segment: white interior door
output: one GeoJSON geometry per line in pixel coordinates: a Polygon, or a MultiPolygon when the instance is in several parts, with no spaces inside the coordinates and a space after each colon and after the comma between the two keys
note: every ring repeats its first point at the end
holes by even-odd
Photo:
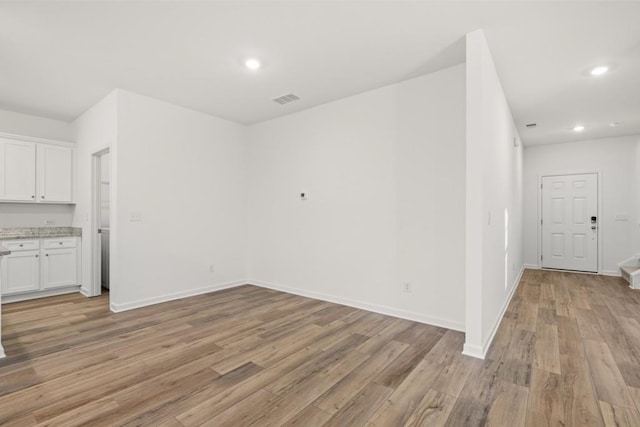
{"type": "Polygon", "coordinates": [[[542,178],[542,268],[548,268],[592,272],[598,272],[598,183],[597,174],[546,176],[542,178]]]}

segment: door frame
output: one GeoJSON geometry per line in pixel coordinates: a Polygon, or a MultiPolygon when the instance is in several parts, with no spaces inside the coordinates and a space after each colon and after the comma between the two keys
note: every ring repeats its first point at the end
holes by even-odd
{"type": "Polygon", "coordinates": [[[597,180],[597,212],[598,220],[597,237],[598,241],[597,248],[598,252],[597,257],[597,273],[575,271],[576,273],[591,274],[603,274],[602,268],[603,264],[602,235],[604,221],[602,217],[603,210],[602,205],[602,173],[600,169],[592,169],[590,170],[575,170],[555,172],[551,172],[538,174],[537,189],[537,210],[538,214],[537,219],[538,238],[537,245],[537,258],[536,263],[539,269],[543,269],[541,260],[542,254],[542,225],[541,223],[543,214],[542,209],[542,182],[544,177],[589,174],[596,174],[597,180]]]}
{"type": "MultiPolygon", "coordinates": [[[[91,195],[91,213],[90,230],[92,238],[91,255],[91,285],[89,291],[89,296],[99,296],[102,294],[101,289],[101,244],[97,231],[100,227],[99,221],[101,216],[100,197],[100,190],[101,174],[100,159],[102,155],[111,153],[111,146],[105,146],[96,151],[91,154],[91,168],[92,172],[91,195]]],[[[110,205],[109,215],[111,221],[113,218],[112,209],[110,205]]],[[[111,166],[110,179],[114,168],[111,166]]]]}

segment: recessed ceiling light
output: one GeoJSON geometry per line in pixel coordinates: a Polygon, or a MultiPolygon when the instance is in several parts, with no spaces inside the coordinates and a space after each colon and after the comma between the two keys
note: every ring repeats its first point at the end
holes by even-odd
{"type": "Polygon", "coordinates": [[[249,58],[245,60],[245,65],[248,69],[252,70],[256,70],[260,69],[262,64],[261,63],[258,59],[253,58],[249,58]]]}
{"type": "Polygon", "coordinates": [[[608,73],[609,67],[607,66],[600,66],[593,68],[590,72],[590,74],[593,76],[599,76],[605,74],[607,71],[608,73]]]}
{"type": "Polygon", "coordinates": [[[622,123],[618,122],[612,122],[608,125],[611,127],[616,127],[620,125],[622,123]]]}
{"type": "Polygon", "coordinates": [[[574,131],[579,132],[583,131],[586,128],[582,125],[576,125],[573,129],[574,131]]]}

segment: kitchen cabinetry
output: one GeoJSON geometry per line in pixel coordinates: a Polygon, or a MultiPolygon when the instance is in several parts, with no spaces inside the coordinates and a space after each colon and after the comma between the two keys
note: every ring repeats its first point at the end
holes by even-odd
{"type": "Polygon", "coordinates": [[[0,242],[5,247],[11,250],[11,254],[1,258],[2,284],[2,295],[3,299],[8,296],[16,295],[23,296],[36,295],[45,291],[66,288],[79,287],[78,278],[79,263],[77,247],[78,237],[64,237],[62,238],[54,238],[4,241],[0,242]]]}
{"type": "Polygon", "coordinates": [[[63,239],[44,239],[42,264],[42,289],[48,289],[77,285],[77,257],[75,245],[75,238],[67,238],[63,239]]]}
{"type": "Polygon", "coordinates": [[[47,202],[68,203],[73,201],[73,149],[61,146],[44,144],[38,144],[37,149],[37,170],[38,184],[37,191],[40,202],[47,202]]]}
{"type": "Polygon", "coordinates": [[[3,257],[1,261],[2,281],[2,294],[6,295],[18,293],[38,291],[40,288],[40,270],[39,251],[28,250],[26,251],[16,251],[3,257]]]}
{"type": "Polygon", "coordinates": [[[47,140],[14,136],[10,137],[0,134],[0,202],[49,203],[73,203],[74,150],[72,144],[57,142],[35,142],[47,140]]]}
{"type": "Polygon", "coordinates": [[[4,138],[0,138],[0,199],[5,200],[35,202],[36,196],[36,145],[33,143],[14,140],[4,138]]]}

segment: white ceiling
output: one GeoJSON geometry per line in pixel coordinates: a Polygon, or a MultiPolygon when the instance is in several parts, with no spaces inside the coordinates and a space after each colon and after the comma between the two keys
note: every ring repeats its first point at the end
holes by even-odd
{"type": "Polygon", "coordinates": [[[32,2],[0,3],[0,108],[69,121],[78,116],[114,88],[124,88],[248,125],[464,62],[464,33],[483,27],[524,143],[528,145],[640,133],[640,3],[592,2],[268,2],[32,2]],[[249,72],[241,64],[247,56],[259,57],[265,65],[259,72],[249,72]],[[270,99],[293,91],[303,99],[284,107],[270,99]],[[590,67],[604,63],[612,65],[612,72],[596,79],[587,74],[590,67]],[[569,130],[579,122],[587,127],[581,134],[569,130]],[[536,129],[525,129],[525,123],[536,122],[536,129]],[[614,129],[608,126],[612,120],[623,123],[614,129]]]}

